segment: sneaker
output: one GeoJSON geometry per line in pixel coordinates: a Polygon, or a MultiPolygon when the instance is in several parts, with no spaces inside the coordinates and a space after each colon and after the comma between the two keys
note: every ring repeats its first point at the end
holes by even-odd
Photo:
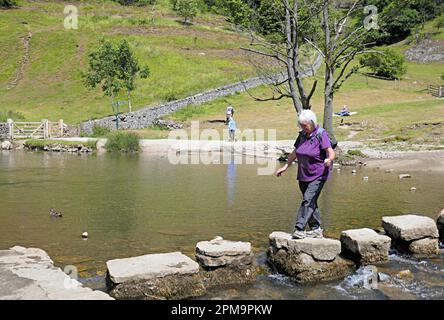
{"type": "Polygon", "coordinates": [[[316,228],[318,229],[311,230],[306,232],[306,237],[315,238],[323,238],[323,230],[320,228],[316,228]]]}
{"type": "Polygon", "coordinates": [[[294,239],[304,239],[306,236],[306,232],[302,230],[297,230],[297,229],[293,232],[292,237],[294,239]]]}

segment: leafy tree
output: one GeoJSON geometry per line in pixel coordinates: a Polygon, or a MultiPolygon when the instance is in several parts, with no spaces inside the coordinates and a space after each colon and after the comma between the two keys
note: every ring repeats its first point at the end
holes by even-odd
{"type": "Polygon", "coordinates": [[[186,24],[194,18],[197,14],[199,7],[197,0],[172,0],[172,8],[178,15],[184,19],[184,23],[186,24]]]}
{"type": "Polygon", "coordinates": [[[386,49],[379,53],[370,53],[363,55],[360,59],[360,65],[363,67],[367,67],[376,75],[392,79],[400,79],[406,73],[407,69],[404,56],[390,49],[386,49]]]}
{"type": "Polygon", "coordinates": [[[124,87],[127,91],[128,98],[129,112],[132,112],[131,92],[135,90],[136,86],[135,81],[137,77],[144,79],[148,77],[150,73],[148,66],[141,68],[136,58],[130,48],[128,43],[125,39],[122,40],[117,49],[117,57],[116,61],[118,70],[118,77],[122,82],[124,87]]]}
{"type": "Polygon", "coordinates": [[[434,24],[434,29],[435,27],[438,31],[441,30],[439,29],[444,27],[444,16],[439,17],[437,20],[436,20],[434,24]]]}
{"type": "Polygon", "coordinates": [[[0,7],[5,8],[11,8],[16,6],[17,4],[16,0],[0,0],[0,7]]]}
{"type": "MultiPolygon", "coordinates": [[[[100,46],[97,51],[95,51],[89,54],[89,67],[86,73],[83,74],[84,84],[87,87],[94,88],[99,85],[105,95],[111,97],[111,105],[117,121],[118,113],[115,102],[115,97],[124,85],[123,81],[119,78],[118,57],[118,52],[113,46],[111,42],[101,39],[100,46]]],[[[118,122],[115,123],[118,127],[118,122]]]]}

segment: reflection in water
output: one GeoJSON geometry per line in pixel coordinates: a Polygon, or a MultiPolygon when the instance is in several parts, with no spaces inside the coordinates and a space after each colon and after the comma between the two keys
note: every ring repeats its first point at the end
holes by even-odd
{"type": "Polygon", "coordinates": [[[230,160],[230,162],[227,166],[227,205],[229,209],[233,208],[236,183],[236,165],[234,160],[234,156],[232,153],[232,156],[230,160]]]}

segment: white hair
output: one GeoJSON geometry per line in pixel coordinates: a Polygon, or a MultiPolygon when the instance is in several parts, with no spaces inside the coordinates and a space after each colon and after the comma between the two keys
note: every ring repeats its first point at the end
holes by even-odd
{"type": "Polygon", "coordinates": [[[317,119],[316,114],[312,111],[308,109],[304,109],[300,114],[298,118],[298,119],[299,124],[307,123],[311,123],[310,122],[315,126],[317,125],[317,119]]]}

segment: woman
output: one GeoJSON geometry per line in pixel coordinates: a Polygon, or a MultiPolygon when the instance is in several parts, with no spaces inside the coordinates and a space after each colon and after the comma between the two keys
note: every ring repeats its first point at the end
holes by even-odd
{"type": "Polygon", "coordinates": [[[298,177],[300,189],[303,195],[303,199],[296,218],[295,229],[292,236],[297,239],[302,239],[306,237],[311,237],[322,238],[323,236],[320,226],[320,212],[317,204],[317,200],[326,181],[329,177],[335,154],[328,135],[326,131],[318,126],[316,115],[310,110],[303,110],[299,116],[298,121],[302,129],[294,145],[295,149],[288,157],[287,162],[283,168],[279,169],[276,173],[278,177],[282,175],[295,160],[298,159],[298,177]],[[307,233],[305,230],[307,223],[310,229],[307,233]]]}

